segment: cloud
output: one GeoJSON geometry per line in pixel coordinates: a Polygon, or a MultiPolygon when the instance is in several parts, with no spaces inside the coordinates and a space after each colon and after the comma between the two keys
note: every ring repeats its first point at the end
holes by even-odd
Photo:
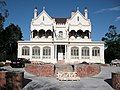
{"type": "Polygon", "coordinates": [[[119,21],[120,20],[120,16],[116,17],[115,21],[119,21]]]}
{"type": "Polygon", "coordinates": [[[96,13],[102,13],[108,11],[120,11],[120,6],[115,6],[117,7],[108,8],[102,9],[95,12],[96,13]]]}

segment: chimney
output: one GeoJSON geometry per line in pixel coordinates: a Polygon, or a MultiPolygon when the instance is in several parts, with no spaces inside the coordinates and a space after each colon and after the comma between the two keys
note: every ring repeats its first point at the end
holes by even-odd
{"type": "Polygon", "coordinates": [[[76,11],[72,11],[71,14],[71,18],[76,12],[76,11]]]}
{"type": "Polygon", "coordinates": [[[87,7],[85,7],[84,12],[84,16],[87,20],[88,18],[88,12],[87,7]]]}
{"type": "Polygon", "coordinates": [[[34,12],[34,17],[35,19],[38,15],[37,7],[35,7],[34,12]]]}

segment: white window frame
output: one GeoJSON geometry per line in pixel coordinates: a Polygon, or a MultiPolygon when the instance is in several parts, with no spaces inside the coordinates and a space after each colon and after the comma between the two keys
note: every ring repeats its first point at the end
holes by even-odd
{"type": "Polygon", "coordinates": [[[30,51],[29,53],[30,49],[28,46],[23,46],[22,49],[22,54],[23,56],[27,56],[30,55],[30,51]]]}
{"type": "Polygon", "coordinates": [[[98,47],[93,47],[92,50],[92,56],[96,56],[94,57],[100,56],[100,48],[98,47]]]}
{"type": "Polygon", "coordinates": [[[50,59],[51,57],[51,47],[43,47],[43,59],[50,59]]]}
{"type": "Polygon", "coordinates": [[[37,59],[41,58],[40,57],[40,47],[36,46],[35,45],[32,49],[32,58],[37,59]]]}
{"type": "Polygon", "coordinates": [[[71,59],[79,59],[79,48],[77,47],[71,47],[71,59]]]}
{"type": "Polygon", "coordinates": [[[89,47],[82,47],[81,51],[82,49],[81,57],[82,55],[82,59],[89,59],[90,57],[90,51],[89,47]]]}

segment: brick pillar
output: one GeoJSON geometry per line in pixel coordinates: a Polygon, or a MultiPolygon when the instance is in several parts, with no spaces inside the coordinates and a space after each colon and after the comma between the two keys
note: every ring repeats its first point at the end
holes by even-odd
{"type": "Polygon", "coordinates": [[[6,71],[0,71],[0,90],[5,90],[6,86],[6,71]]]}
{"type": "Polygon", "coordinates": [[[112,73],[112,85],[115,90],[120,90],[120,72],[116,73],[112,73]]]}

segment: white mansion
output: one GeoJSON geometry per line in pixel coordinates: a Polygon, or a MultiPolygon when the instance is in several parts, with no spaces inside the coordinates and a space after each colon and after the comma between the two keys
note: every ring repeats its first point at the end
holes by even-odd
{"type": "Polygon", "coordinates": [[[36,7],[34,10],[34,17],[31,22],[31,24],[30,31],[31,29],[30,41],[18,41],[18,58],[25,58],[30,60],[31,61],[38,61],[48,63],[56,63],[60,61],[60,62],[69,63],[80,63],[84,62],[91,63],[105,63],[104,60],[104,42],[100,41],[92,41],[91,38],[91,23],[89,18],[88,20],[88,11],[86,7],[84,10],[84,14],[81,14],[81,13],[77,7],[77,10],[72,12],[71,11],[71,16],[68,18],[56,18],[49,16],[47,12],[46,12],[44,7],[42,11],[38,16],[38,12],[36,7]]]}

